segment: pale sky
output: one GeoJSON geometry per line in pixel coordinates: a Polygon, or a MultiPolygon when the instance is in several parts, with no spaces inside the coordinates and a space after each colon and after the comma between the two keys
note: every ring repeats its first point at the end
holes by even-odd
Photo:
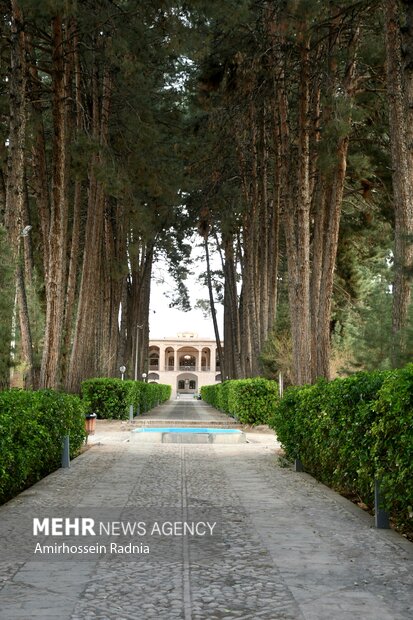
{"type": "MultiPolygon", "coordinates": [[[[215,338],[212,322],[212,318],[205,319],[201,310],[192,310],[188,312],[183,312],[169,306],[170,300],[167,296],[169,292],[170,296],[174,288],[172,277],[167,273],[167,266],[160,261],[154,265],[151,292],[150,314],[149,318],[150,334],[150,339],[160,339],[166,337],[175,337],[178,332],[191,331],[197,333],[200,338],[215,338]],[[158,283],[159,279],[163,280],[162,284],[158,283]]],[[[194,273],[188,277],[186,282],[190,295],[191,306],[193,307],[198,299],[208,299],[208,289],[197,282],[197,266],[194,262],[194,273]]],[[[220,303],[216,307],[221,341],[223,337],[222,324],[223,320],[223,309],[220,303]]],[[[202,252],[199,248],[193,248],[193,254],[198,255],[202,252]]],[[[199,267],[200,270],[205,268],[199,267]]]]}

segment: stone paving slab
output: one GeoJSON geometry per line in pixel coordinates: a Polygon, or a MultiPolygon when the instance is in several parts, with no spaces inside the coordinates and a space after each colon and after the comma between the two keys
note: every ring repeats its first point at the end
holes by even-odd
{"type": "Polygon", "coordinates": [[[105,434],[99,430],[90,440],[93,447],[73,462],[70,469],[57,471],[0,508],[0,567],[0,620],[18,620],[52,618],[67,620],[99,619],[106,620],[138,619],[227,620],[238,618],[246,620],[410,620],[413,616],[413,596],[412,545],[393,531],[376,530],[371,517],[307,475],[279,465],[276,440],[271,433],[246,433],[249,443],[237,445],[141,445],[128,441],[129,433],[112,431],[105,434]],[[115,507],[160,512],[175,507],[177,513],[194,508],[206,514],[213,509],[221,514],[221,538],[213,555],[203,555],[193,543],[185,539],[172,549],[167,540],[164,544],[164,557],[155,561],[149,556],[138,561],[94,557],[87,561],[49,559],[17,561],[11,551],[20,544],[12,532],[19,515],[33,515],[63,505],[69,507],[115,507]]]}
{"type": "Polygon", "coordinates": [[[235,423],[233,419],[225,414],[214,409],[203,401],[194,399],[190,400],[171,400],[158,406],[149,412],[140,415],[135,418],[136,421],[150,421],[160,419],[166,420],[171,419],[180,421],[185,420],[197,420],[201,422],[205,421],[229,424],[235,423]]]}

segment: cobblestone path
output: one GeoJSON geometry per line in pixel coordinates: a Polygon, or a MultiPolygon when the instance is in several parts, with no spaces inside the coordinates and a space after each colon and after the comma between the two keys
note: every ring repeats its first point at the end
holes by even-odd
{"type": "Polygon", "coordinates": [[[45,559],[17,561],[11,552],[0,557],[0,619],[125,620],[168,619],[197,620],[254,619],[277,620],[410,620],[413,616],[413,577],[411,544],[393,532],[374,530],[371,517],[308,476],[280,467],[276,454],[277,443],[270,433],[251,433],[247,444],[227,445],[144,445],[128,441],[128,432],[110,434],[72,463],[70,470],[59,470],[19,496],[0,509],[0,543],[3,551],[20,545],[13,526],[22,515],[33,515],[55,506],[116,508],[161,513],[166,510],[184,514],[194,510],[206,516],[217,510],[222,531],[212,553],[200,550],[184,537],[172,546],[166,540],[160,557],[136,560],[97,558],[87,561],[45,559]]]}

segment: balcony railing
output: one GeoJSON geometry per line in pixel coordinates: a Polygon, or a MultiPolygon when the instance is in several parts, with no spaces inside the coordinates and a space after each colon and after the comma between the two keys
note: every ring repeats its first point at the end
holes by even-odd
{"type": "MultiPolygon", "coordinates": [[[[190,366],[184,365],[180,365],[176,367],[176,369],[174,365],[165,365],[165,371],[178,371],[183,372],[181,371],[194,372],[215,372],[219,373],[220,370],[218,365],[215,370],[209,366],[204,366],[198,367],[194,365],[190,366]]],[[[150,370],[157,370],[160,368],[154,366],[150,366],[150,370]]]]}

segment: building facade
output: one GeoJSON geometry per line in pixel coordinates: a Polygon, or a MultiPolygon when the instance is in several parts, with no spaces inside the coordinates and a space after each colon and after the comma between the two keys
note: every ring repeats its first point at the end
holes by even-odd
{"type": "Polygon", "coordinates": [[[197,394],[202,386],[217,383],[221,381],[220,365],[217,356],[217,349],[215,340],[209,339],[200,339],[195,332],[184,332],[179,334],[174,338],[165,338],[158,340],[150,340],[148,358],[148,382],[156,382],[171,385],[172,389],[172,399],[181,394],[197,394]]]}

